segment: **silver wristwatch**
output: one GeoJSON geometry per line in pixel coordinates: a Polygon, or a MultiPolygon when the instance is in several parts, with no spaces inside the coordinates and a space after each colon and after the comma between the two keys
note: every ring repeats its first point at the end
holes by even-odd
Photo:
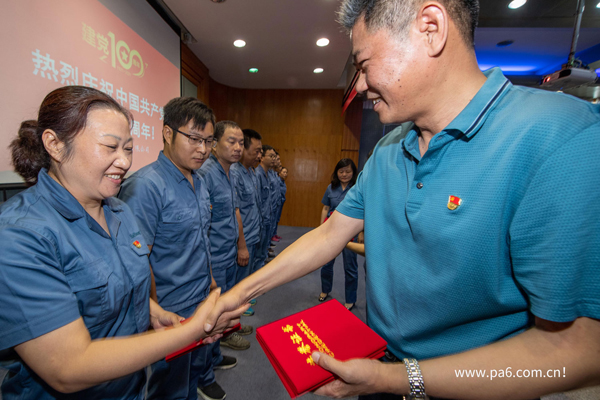
{"type": "Polygon", "coordinates": [[[418,363],[416,359],[412,359],[404,358],[403,361],[407,370],[410,388],[410,393],[404,399],[411,400],[421,400],[426,399],[426,395],[424,387],[424,383],[421,371],[418,363]]]}

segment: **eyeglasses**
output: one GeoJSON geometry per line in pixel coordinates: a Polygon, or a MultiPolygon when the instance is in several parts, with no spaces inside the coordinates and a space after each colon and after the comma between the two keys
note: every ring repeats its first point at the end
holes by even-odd
{"type": "Polygon", "coordinates": [[[212,144],[214,140],[214,138],[207,139],[185,133],[177,129],[171,127],[171,129],[187,137],[190,145],[199,147],[203,142],[208,147],[212,146],[212,144]]]}

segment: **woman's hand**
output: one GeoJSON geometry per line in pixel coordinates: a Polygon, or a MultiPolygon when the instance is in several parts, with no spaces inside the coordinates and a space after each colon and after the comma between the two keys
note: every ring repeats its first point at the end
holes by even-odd
{"type": "Polygon", "coordinates": [[[158,331],[170,326],[179,326],[181,321],[185,319],[184,318],[174,313],[165,310],[156,302],[152,299],[150,299],[150,322],[153,329],[158,331]]]}
{"type": "Polygon", "coordinates": [[[165,327],[173,326],[175,327],[180,325],[184,318],[172,312],[168,312],[161,308],[162,312],[155,315],[150,316],[151,321],[151,325],[154,330],[161,330],[167,328],[165,327]]]}

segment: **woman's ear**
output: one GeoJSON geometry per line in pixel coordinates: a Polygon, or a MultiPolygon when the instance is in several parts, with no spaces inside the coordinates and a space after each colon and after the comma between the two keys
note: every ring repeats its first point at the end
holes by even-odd
{"type": "Polygon", "coordinates": [[[48,153],[53,160],[60,163],[63,158],[63,152],[65,144],[59,139],[57,135],[54,131],[50,129],[46,129],[42,134],[41,138],[45,148],[48,153]]]}

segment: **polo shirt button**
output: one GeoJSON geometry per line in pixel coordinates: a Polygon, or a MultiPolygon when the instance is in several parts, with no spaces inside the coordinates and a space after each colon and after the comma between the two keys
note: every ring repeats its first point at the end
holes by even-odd
{"type": "Polygon", "coordinates": [[[424,183],[420,182],[418,183],[417,183],[416,187],[418,188],[416,189],[420,189],[423,188],[423,184],[424,183]]]}

